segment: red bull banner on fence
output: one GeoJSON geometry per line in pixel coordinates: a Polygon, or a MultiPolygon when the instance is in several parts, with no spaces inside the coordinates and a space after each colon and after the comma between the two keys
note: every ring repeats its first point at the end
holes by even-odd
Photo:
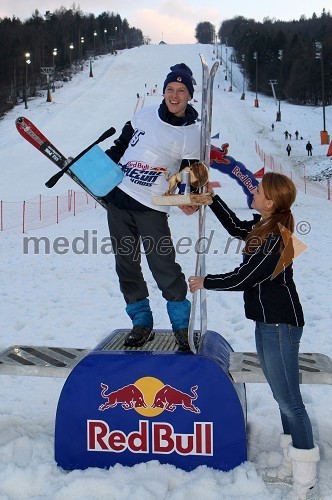
{"type": "Polygon", "coordinates": [[[232,178],[241,186],[243,191],[247,197],[247,202],[248,208],[251,208],[254,190],[258,186],[259,182],[257,179],[258,175],[253,173],[244,166],[244,164],[236,160],[228,154],[229,143],[225,143],[219,148],[211,144],[210,159],[210,168],[216,169],[222,173],[229,175],[232,178]]]}
{"type": "MultiPolygon", "coordinates": [[[[173,352],[123,351],[104,350],[102,343],[74,368],[64,385],[58,404],[55,434],[55,457],[58,464],[65,469],[84,469],[88,467],[108,468],[118,463],[128,466],[157,459],[160,463],[169,463],[188,471],[202,465],[227,471],[246,461],[245,400],[244,385],[233,383],[228,374],[227,367],[230,348],[226,341],[217,333],[208,331],[197,354],[173,352]]],[[[109,336],[103,345],[109,343],[109,336]]]]}

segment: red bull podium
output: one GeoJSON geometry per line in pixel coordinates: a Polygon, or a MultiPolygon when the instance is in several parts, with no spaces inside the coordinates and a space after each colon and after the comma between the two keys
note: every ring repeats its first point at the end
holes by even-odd
{"type": "Polygon", "coordinates": [[[171,331],[156,331],[155,339],[141,348],[124,348],[123,343],[128,330],[116,330],[79,362],[70,373],[65,383],[58,402],[55,433],[55,460],[64,469],[84,469],[88,467],[108,468],[118,463],[128,466],[153,460],[174,465],[188,471],[202,465],[225,471],[230,470],[247,460],[246,425],[246,400],[244,383],[234,383],[229,373],[229,360],[232,349],[222,336],[212,331],[207,331],[203,338],[197,354],[178,351],[171,331]]]}

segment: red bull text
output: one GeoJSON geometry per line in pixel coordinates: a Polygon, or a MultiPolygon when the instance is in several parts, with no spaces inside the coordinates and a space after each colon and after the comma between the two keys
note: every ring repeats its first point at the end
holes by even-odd
{"type": "Polygon", "coordinates": [[[176,433],[173,426],[166,422],[150,422],[146,420],[139,420],[139,431],[133,431],[127,434],[120,430],[110,430],[109,425],[104,421],[87,421],[87,449],[90,451],[104,451],[118,453],[123,452],[127,450],[133,453],[157,453],[170,454],[174,452],[184,456],[189,455],[206,456],[213,455],[213,424],[210,422],[194,422],[194,432],[191,434],[176,433]]]}

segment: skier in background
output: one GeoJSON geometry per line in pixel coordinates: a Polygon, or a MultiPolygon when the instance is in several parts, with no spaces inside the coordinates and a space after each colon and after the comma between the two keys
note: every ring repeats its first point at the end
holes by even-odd
{"type": "Polygon", "coordinates": [[[308,156],[310,156],[308,155],[312,156],[312,150],[313,148],[309,140],[306,145],[306,148],[308,156]]]}
{"type": "Polygon", "coordinates": [[[153,326],[153,317],[148,298],[149,292],[142,273],[140,245],[142,241],[149,267],[158,286],[167,302],[167,310],[175,338],[180,350],[189,350],[188,339],[188,328],[190,313],[190,303],[187,297],[187,284],[180,266],[175,260],[175,252],[167,219],[169,208],[165,206],[156,206],[152,204],[152,196],[163,195],[169,187],[165,174],[173,174],[197,161],[200,155],[200,130],[196,122],[199,114],[189,103],[194,93],[194,81],[191,69],[182,62],[171,67],[163,86],[164,99],[160,105],[145,107],[137,113],[125,124],[121,134],[112,147],[105,152],[122,167],[124,175],[122,182],[107,195],[108,207],[108,221],[120,287],[126,303],[126,311],[131,319],[133,327],[125,339],[125,346],[140,346],[154,337],[153,326]]]}
{"type": "Polygon", "coordinates": [[[292,149],[289,143],[286,148],[286,150],[289,157],[290,155],[291,149],[292,149]]]}

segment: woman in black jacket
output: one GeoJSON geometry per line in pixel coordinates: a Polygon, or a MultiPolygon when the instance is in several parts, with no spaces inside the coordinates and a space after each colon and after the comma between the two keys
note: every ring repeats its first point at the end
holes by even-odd
{"type": "Polygon", "coordinates": [[[296,197],[296,189],[292,181],[284,175],[270,172],[265,174],[255,192],[252,207],[259,212],[249,221],[241,221],[218,196],[214,195],[211,208],[226,230],[233,236],[245,241],[242,264],[231,272],[222,274],[189,277],[190,292],[195,292],[200,289],[224,291],[243,291],[246,317],[255,321],[256,325],[255,334],[257,352],[262,369],[275,399],[279,405],[283,430],[281,437],[281,444],[284,454],[282,463],[278,468],[266,471],[266,476],[275,480],[295,481],[292,492],[295,498],[305,499],[307,491],[314,487],[317,478],[316,465],[319,459],[319,448],[314,445],[311,424],[302,400],[299,384],[299,364],[298,360],[299,346],[304,324],[302,309],[293,279],[292,263],[294,255],[293,245],[291,236],[294,230],[294,219],[290,209],[296,197]]]}

